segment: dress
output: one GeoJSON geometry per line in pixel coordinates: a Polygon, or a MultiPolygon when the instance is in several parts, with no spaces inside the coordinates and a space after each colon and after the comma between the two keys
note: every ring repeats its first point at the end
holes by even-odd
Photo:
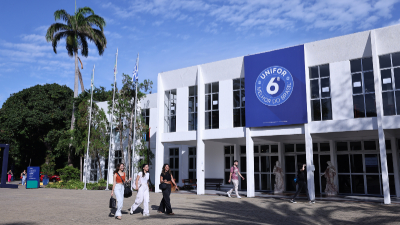
{"type": "Polygon", "coordinates": [[[146,173],[144,177],[143,178],[142,172],[139,172],[138,176],[140,177],[138,183],[139,188],[136,197],[135,202],[132,206],[130,212],[132,213],[137,209],[139,205],[143,202],[144,208],[143,215],[149,215],[149,189],[148,187],[149,173],[146,173]]]}

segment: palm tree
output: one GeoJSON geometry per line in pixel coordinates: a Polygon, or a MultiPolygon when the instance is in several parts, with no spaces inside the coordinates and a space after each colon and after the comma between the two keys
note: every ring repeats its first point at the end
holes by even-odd
{"type": "MultiPolygon", "coordinates": [[[[95,14],[93,10],[87,7],[77,9],[74,15],[70,15],[64,10],[58,10],[54,13],[55,21],[62,20],[66,23],[54,23],[47,29],[46,38],[47,42],[52,42],[54,52],[57,53],[57,45],[64,37],[66,40],[66,47],[69,57],[75,57],[75,70],[74,93],[74,98],[78,97],[78,78],[80,81],[82,90],[84,90],[82,79],[78,65],[78,50],[80,50],[82,56],[87,57],[89,49],[88,46],[88,40],[92,42],[96,45],[99,55],[102,55],[106,47],[107,41],[102,29],[106,24],[105,20],[101,17],[95,14]]],[[[71,122],[71,130],[74,130],[74,123],[75,119],[74,115],[75,107],[73,107],[73,110],[71,122]]],[[[70,150],[68,154],[68,164],[72,166],[72,155],[70,150]]]]}

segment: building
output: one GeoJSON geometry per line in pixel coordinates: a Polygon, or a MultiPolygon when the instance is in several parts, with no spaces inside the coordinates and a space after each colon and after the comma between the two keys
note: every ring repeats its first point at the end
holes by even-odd
{"type": "Polygon", "coordinates": [[[227,185],[229,169],[235,159],[239,161],[239,167],[246,180],[240,183],[240,189],[247,190],[247,197],[254,197],[256,191],[273,191],[275,179],[272,171],[276,161],[280,162],[283,168],[285,192],[294,192],[296,188],[294,181],[297,163],[307,163],[308,188],[311,196],[325,192],[326,179],[322,175],[327,167],[327,162],[331,161],[337,172],[334,181],[340,194],[355,195],[372,195],[383,196],[386,204],[390,204],[390,196],[400,197],[399,163],[400,129],[400,38],[400,25],[386,27],[257,54],[234,58],[161,73],[157,81],[157,94],[148,95],[141,103],[143,109],[149,109],[150,142],[151,149],[156,155],[150,171],[158,192],[159,174],[164,163],[169,163],[178,184],[182,185],[182,179],[197,178],[197,194],[205,194],[204,178],[222,178],[227,185]]]}

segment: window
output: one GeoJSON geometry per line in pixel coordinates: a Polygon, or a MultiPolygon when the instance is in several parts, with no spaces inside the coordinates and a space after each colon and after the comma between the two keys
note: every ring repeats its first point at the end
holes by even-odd
{"type": "Polygon", "coordinates": [[[121,163],[122,163],[122,151],[120,150],[115,150],[114,165],[116,168],[118,164],[121,163]]]}
{"type": "Polygon", "coordinates": [[[218,129],[219,127],[219,93],[219,82],[215,82],[213,83],[205,84],[205,129],[218,129]]]}
{"type": "Polygon", "coordinates": [[[353,102],[354,118],[372,117],[376,117],[376,103],[375,99],[374,78],[373,70],[372,57],[368,58],[356,59],[350,61],[351,69],[352,82],[353,94],[353,102]]]}
{"type": "Polygon", "coordinates": [[[198,102],[197,95],[197,86],[190,86],[189,89],[189,101],[188,108],[189,114],[188,125],[188,129],[189,131],[193,130],[197,130],[197,100],[198,102]]]}
{"type": "Polygon", "coordinates": [[[175,182],[179,182],[179,148],[171,148],[170,150],[169,148],[170,154],[170,163],[169,163],[171,174],[172,172],[173,178],[177,181],[175,182]]]}
{"type": "Polygon", "coordinates": [[[104,161],[105,162],[104,165],[103,179],[107,179],[108,169],[108,158],[105,158],[104,161]]]}
{"type": "Polygon", "coordinates": [[[273,150],[278,149],[278,145],[254,145],[254,170],[255,186],[255,190],[262,190],[273,191],[275,183],[275,176],[273,173],[273,169],[276,164],[276,161],[278,161],[278,152],[273,150]]]}
{"type": "MultiPolygon", "coordinates": [[[[224,153],[225,165],[224,169],[225,175],[225,184],[229,184],[228,181],[229,181],[230,173],[230,169],[233,165],[234,161],[234,146],[224,146],[224,153]]],[[[240,164],[239,167],[240,169],[240,164]]]]}
{"type": "MultiPolygon", "coordinates": [[[[149,126],[149,121],[150,113],[149,109],[142,109],[142,116],[144,121],[147,126],[148,128],[149,126]]],[[[144,139],[145,141],[149,141],[149,133],[148,131],[145,135],[144,133],[144,139]]]]}
{"type": "Polygon", "coordinates": [[[98,166],[97,162],[97,158],[95,159],[91,159],[90,170],[90,181],[96,182],[98,180],[97,175],[98,166]]]}
{"type": "Polygon", "coordinates": [[[332,112],[330,90],[330,77],[329,64],[324,65],[316,66],[309,68],[310,85],[310,91],[312,114],[312,121],[332,120],[332,112]]]}
{"type": "Polygon", "coordinates": [[[189,147],[189,179],[196,179],[197,175],[196,177],[196,147],[189,147]]]}
{"type": "Polygon", "coordinates": [[[400,53],[395,53],[379,56],[379,60],[381,72],[382,94],[383,106],[384,114],[385,116],[390,115],[400,115],[400,53]]]}
{"type": "Polygon", "coordinates": [[[239,78],[241,79],[234,79],[233,82],[233,126],[236,127],[244,127],[245,125],[245,87],[244,78],[239,78]]]}
{"type": "Polygon", "coordinates": [[[296,184],[294,181],[295,176],[296,178],[297,170],[297,165],[300,163],[306,163],[306,159],[305,144],[301,143],[297,144],[284,144],[285,156],[285,175],[284,179],[286,180],[286,191],[296,191],[296,184]]]}
{"type": "Polygon", "coordinates": [[[165,132],[175,132],[176,130],[176,110],[177,94],[176,89],[172,89],[174,90],[165,91],[165,99],[164,103],[165,107],[164,114],[165,112],[165,132]]]}

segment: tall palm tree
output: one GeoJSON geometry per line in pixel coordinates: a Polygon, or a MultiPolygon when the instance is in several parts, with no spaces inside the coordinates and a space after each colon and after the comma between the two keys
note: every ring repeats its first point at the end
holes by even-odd
{"type": "MultiPolygon", "coordinates": [[[[106,24],[105,20],[101,17],[95,14],[91,8],[87,7],[84,7],[77,10],[74,15],[70,15],[64,10],[58,10],[54,13],[55,21],[62,20],[66,23],[54,23],[47,29],[46,38],[47,42],[52,42],[54,52],[57,53],[57,45],[64,37],[66,40],[66,47],[69,57],[75,57],[75,70],[74,93],[74,98],[78,97],[78,78],[80,81],[82,90],[84,90],[82,79],[78,65],[78,50],[80,50],[82,56],[87,57],[89,49],[88,46],[88,40],[92,42],[96,45],[99,55],[102,55],[106,47],[107,41],[103,31],[103,28],[106,24]]],[[[71,130],[74,130],[74,123],[75,119],[74,115],[75,107],[73,107],[73,110],[71,122],[71,130]]],[[[68,164],[72,166],[72,155],[70,150],[68,154],[68,164]]]]}

